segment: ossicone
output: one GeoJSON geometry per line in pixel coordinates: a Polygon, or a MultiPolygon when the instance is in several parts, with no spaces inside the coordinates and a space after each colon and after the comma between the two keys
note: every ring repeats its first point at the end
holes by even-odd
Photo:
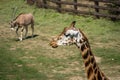
{"type": "Polygon", "coordinates": [[[76,21],[74,21],[72,22],[70,27],[75,27],[75,25],[76,21]]]}
{"type": "Polygon", "coordinates": [[[77,21],[73,21],[72,24],[75,24],[76,22],[77,21]]]}

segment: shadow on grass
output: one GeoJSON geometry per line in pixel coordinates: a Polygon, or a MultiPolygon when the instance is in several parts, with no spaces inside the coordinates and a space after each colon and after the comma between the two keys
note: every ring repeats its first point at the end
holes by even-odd
{"type": "MultiPolygon", "coordinates": [[[[22,39],[24,40],[34,38],[40,35],[35,34],[35,36],[34,34],[32,38],[32,36],[28,36],[25,38],[22,39]]],[[[21,41],[18,39],[16,39],[16,41],[21,41]]]]}
{"type": "Polygon", "coordinates": [[[24,39],[26,39],[34,38],[40,35],[35,34],[35,36],[34,34],[32,38],[32,36],[28,36],[24,39]]]}

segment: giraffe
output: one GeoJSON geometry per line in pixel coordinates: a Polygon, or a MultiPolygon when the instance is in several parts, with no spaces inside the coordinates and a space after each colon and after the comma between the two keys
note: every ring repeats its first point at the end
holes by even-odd
{"type": "Polygon", "coordinates": [[[65,27],[61,34],[51,40],[53,41],[50,42],[50,46],[53,46],[51,47],[56,48],[60,45],[70,45],[75,44],[81,52],[85,67],[85,70],[87,74],[87,79],[90,80],[109,80],[100,69],[96,62],[95,58],[91,50],[91,48],[88,40],[84,33],[79,29],[75,27],[75,25],[76,21],[73,21],[70,25],[69,27],[65,27]]]}

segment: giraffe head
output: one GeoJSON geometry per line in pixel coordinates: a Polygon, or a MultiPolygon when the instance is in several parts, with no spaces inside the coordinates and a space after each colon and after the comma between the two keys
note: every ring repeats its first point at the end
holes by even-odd
{"type": "Polygon", "coordinates": [[[69,27],[65,27],[61,34],[54,38],[52,40],[50,43],[50,45],[54,48],[58,47],[60,45],[68,45],[77,44],[78,45],[79,44],[80,46],[80,41],[83,41],[84,37],[83,39],[83,35],[80,30],[80,29],[75,28],[75,25],[76,21],[73,21],[69,27]]]}

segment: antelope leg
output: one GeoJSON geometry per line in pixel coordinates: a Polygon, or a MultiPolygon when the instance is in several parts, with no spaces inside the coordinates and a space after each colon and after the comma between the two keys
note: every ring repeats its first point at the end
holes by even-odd
{"type": "Polygon", "coordinates": [[[18,33],[19,28],[17,28],[16,31],[17,36],[19,36],[18,33]]]}
{"type": "Polygon", "coordinates": [[[22,41],[23,36],[23,32],[24,28],[23,26],[21,32],[20,38],[19,36],[20,41],[22,41]]]}
{"type": "Polygon", "coordinates": [[[26,38],[28,31],[28,27],[26,25],[25,30],[26,28],[25,37],[26,38]]]}
{"type": "Polygon", "coordinates": [[[31,24],[32,32],[32,37],[34,37],[34,24],[31,24]]]}

